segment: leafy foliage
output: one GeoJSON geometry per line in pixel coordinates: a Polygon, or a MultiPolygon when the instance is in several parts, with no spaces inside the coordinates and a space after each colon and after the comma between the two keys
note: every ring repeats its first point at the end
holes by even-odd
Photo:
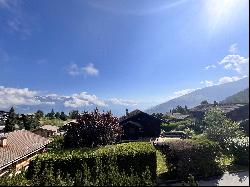
{"type": "Polygon", "coordinates": [[[205,128],[205,133],[208,139],[218,142],[224,149],[226,146],[226,142],[231,139],[234,138],[240,137],[242,134],[239,123],[235,122],[232,121],[225,116],[221,110],[217,108],[213,108],[206,113],[204,119],[205,128]]]}
{"type": "Polygon", "coordinates": [[[71,110],[73,111],[69,112],[69,118],[72,119],[77,119],[77,118],[79,114],[78,110],[71,110]]]}
{"type": "Polygon", "coordinates": [[[35,116],[38,120],[42,118],[43,116],[44,118],[44,114],[43,111],[39,110],[35,113],[35,116]]]}
{"type": "Polygon", "coordinates": [[[184,109],[182,106],[178,105],[177,106],[177,107],[173,109],[172,108],[172,113],[180,113],[184,115],[188,114],[189,112],[189,111],[186,105],[185,105],[184,109]]]}
{"type": "Polygon", "coordinates": [[[58,175],[64,179],[71,178],[74,184],[85,185],[151,185],[155,182],[156,174],[156,151],[150,143],[142,142],[133,142],[114,145],[110,145],[93,150],[82,151],[81,149],[75,150],[57,151],[43,154],[35,158],[30,164],[27,175],[28,180],[36,181],[36,185],[43,185],[53,183],[50,179],[58,178],[58,175]]]}
{"type": "Polygon", "coordinates": [[[229,148],[230,152],[234,157],[234,162],[235,164],[244,165],[249,165],[249,137],[243,137],[241,138],[236,138],[229,140],[228,144],[230,145],[229,148]]]}
{"type": "Polygon", "coordinates": [[[73,148],[88,147],[95,147],[97,146],[111,144],[116,142],[119,141],[122,134],[122,130],[120,126],[119,125],[118,118],[111,116],[113,115],[109,112],[105,113],[99,113],[97,109],[92,112],[85,112],[80,116],[78,116],[76,123],[72,122],[71,123],[70,125],[66,127],[66,132],[64,136],[65,147],[73,148]]]}
{"type": "Polygon", "coordinates": [[[11,132],[15,130],[15,126],[18,122],[17,118],[17,114],[16,114],[14,109],[12,106],[11,109],[10,109],[8,117],[5,123],[5,129],[4,127],[5,132],[11,132]]]}
{"type": "Polygon", "coordinates": [[[61,112],[59,118],[64,121],[66,121],[68,117],[64,112],[61,112]]]}
{"type": "Polygon", "coordinates": [[[220,149],[218,144],[214,142],[208,140],[202,139],[204,140],[199,140],[182,140],[170,141],[158,147],[162,153],[166,156],[166,163],[168,167],[168,172],[171,176],[173,178],[186,179],[191,173],[195,177],[206,177],[218,175],[222,172],[221,169],[215,159],[220,155],[220,149]]]}
{"type": "Polygon", "coordinates": [[[53,109],[52,108],[51,112],[46,114],[46,118],[47,117],[51,119],[54,119],[55,117],[55,113],[53,109]]]}
{"type": "Polygon", "coordinates": [[[21,126],[26,130],[31,130],[35,129],[40,126],[40,122],[39,121],[36,117],[37,116],[30,116],[22,114],[21,113],[21,117],[19,121],[20,126],[21,126]]]}

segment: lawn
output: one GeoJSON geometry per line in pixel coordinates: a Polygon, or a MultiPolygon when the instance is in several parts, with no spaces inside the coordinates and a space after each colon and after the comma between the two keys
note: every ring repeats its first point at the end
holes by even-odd
{"type": "Polygon", "coordinates": [[[60,127],[64,125],[66,123],[72,121],[72,119],[68,119],[65,121],[64,121],[60,119],[56,119],[56,118],[54,119],[50,119],[46,117],[42,118],[40,120],[41,125],[51,125],[60,127]]]}

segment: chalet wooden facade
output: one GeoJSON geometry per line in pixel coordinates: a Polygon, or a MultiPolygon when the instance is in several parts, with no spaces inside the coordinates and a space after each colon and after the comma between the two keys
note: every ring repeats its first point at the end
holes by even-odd
{"type": "Polygon", "coordinates": [[[135,110],[131,112],[126,111],[126,115],[121,117],[119,120],[119,124],[122,126],[124,133],[122,137],[123,140],[135,140],[140,138],[144,138],[159,137],[160,133],[160,129],[161,121],[158,119],[150,115],[139,110],[135,110]]]}

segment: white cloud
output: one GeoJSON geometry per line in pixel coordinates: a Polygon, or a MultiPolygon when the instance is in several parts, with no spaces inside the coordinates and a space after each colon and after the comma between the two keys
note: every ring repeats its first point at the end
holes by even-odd
{"type": "Polygon", "coordinates": [[[216,65],[209,65],[205,67],[205,70],[212,69],[212,68],[216,68],[216,65]]]}
{"type": "Polygon", "coordinates": [[[94,67],[94,64],[91,63],[87,65],[88,66],[83,67],[83,70],[87,75],[96,76],[99,74],[99,70],[94,67]]]}
{"type": "Polygon", "coordinates": [[[3,108],[7,108],[11,106],[20,105],[37,105],[41,104],[41,101],[35,99],[35,97],[37,94],[37,92],[36,91],[32,91],[27,88],[20,89],[18,88],[10,88],[2,86],[0,86],[0,107],[3,108]]]}
{"type": "Polygon", "coordinates": [[[94,67],[94,64],[91,63],[84,67],[82,67],[82,68],[77,65],[78,64],[73,63],[69,66],[68,71],[68,72],[71,76],[84,75],[97,76],[99,74],[99,70],[94,67]]]}
{"type": "Polygon", "coordinates": [[[247,77],[249,76],[245,75],[241,77],[237,76],[231,76],[233,77],[225,76],[220,78],[217,82],[218,83],[214,83],[213,81],[204,80],[206,81],[201,81],[200,83],[205,85],[207,87],[215,85],[218,85],[227,83],[237,81],[243,78],[247,77]]]}
{"type": "Polygon", "coordinates": [[[80,73],[80,69],[77,64],[74,64],[74,63],[70,65],[68,69],[68,73],[73,76],[79,75],[80,73]]]}
{"type": "Polygon", "coordinates": [[[229,49],[229,52],[233,54],[236,54],[238,51],[237,43],[235,43],[231,45],[229,49]]]}
{"type": "Polygon", "coordinates": [[[69,107],[77,108],[78,107],[91,105],[93,104],[99,106],[107,106],[105,102],[100,99],[96,96],[94,95],[90,95],[85,92],[82,92],[78,94],[74,94],[70,96],[70,99],[64,102],[64,106],[69,107]]]}
{"type": "Polygon", "coordinates": [[[127,106],[131,105],[135,105],[139,104],[135,101],[131,100],[127,100],[116,98],[112,98],[107,101],[109,102],[116,105],[122,105],[127,106]]]}
{"type": "Polygon", "coordinates": [[[213,81],[205,80],[206,81],[201,81],[200,83],[205,85],[206,87],[213,86],[214,85],[213,81]]]}
{"type": "Polygon", "coordinates": [[[245,73],[246,71],[249,67],[249,59],[248,57],[246,58],[239,55],[229,55],[225,56],[222,60],[218,62],[218,64],[223,65],[226,70],[233,70],[239,73],[245,73]]]}
{"type": "Polygon", "coordinates": [[[240,77],[234,76],[230,77],[226,76],[221,78],[220,78],[218,82],[218,84],[222,84],[232,82],[237,81],[241,79],[240,77]]]}
{"type": "Polygon", "coordinates": [[[181,97],[179,96],[185,95],[192,92],[196,90],[197,89],[185,89],[183,90],[182,90],[174,92],[174,95],[177,97],[181,97]]]}

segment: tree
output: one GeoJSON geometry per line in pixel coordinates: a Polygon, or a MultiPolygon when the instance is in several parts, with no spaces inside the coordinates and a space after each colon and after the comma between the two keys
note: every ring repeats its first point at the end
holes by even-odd
{"type": "Polygon", "coordinates": [[[59,119],[60,117],[60,113],[58,112],[55,113],[55,118],[59,119]]]}
{"type": "Polygon", "coordinates": [[[37,110],[36,114],[35,112],[35,117],[38,119],[42,118],[44,115],[43,111],[39,110],[37,110]]]}
{"type": "Polygon", "coordinates": [[[40,123],[36,116],[29,116],[22,114],[21,117],[21,123],[25,130],[31,130],[35,129],[40,126],[40,123]]]}
{"type": "Polygon", "coordinates": [[[178,105],[176,108],[172,109],[172,113],[180,113],[184,115],[189,113],[189,111],[186,105],[185,105],[184,109],[182,106],[178,105]]]}
{"type": "Polygon", "coordinates": [[[226,117],[220,109],[216,108],[213,108],[206,113],[203,121],[205,126],[205,130],[204,132],[208,139],[215,141],[220,143],[220,145],[225,146],[226,144],[230,139],[240,137],[242,134],[241,130],[240,132],[240,127],[239,123],[231,121],[231,120],[226,117]]]}
{"type": "Polygon", "coordinates": [[[64,121],[66,121],[68,116],[63,112],[62,111],[59,118],[64,121]]]}
{"type": "Polygon", "coordinates": [[[77,119],[77,118],[79,114],[78,110],[72,110],[69,114],[69,118],[72,119],[77,119]]]}
{"type": "Polygon", "coordinates": [[[9,112],[9,114],[5,123],[5,129],[4,127],[5,132],[11,132],[15,130],[15,126],[18,122],[17,118],[17,114],[16,114],[14,109],[12,106],[9,112]]]}
{"type": "Polygon", "coordinates": [[[207,100],[203,100],[201,103],[201,105],[205,105],[209,104],[207,100]]]}
{"type": "Polygon", "coordinates": [[[72,122],[66,128],[66,132],[64,135],[64,146],[67,148],[95,147],[101,145],[105,145],[114,143],[120,140],[122,133],[122,129],[119,125],[118,118],[112,116],[111,112],[103,113],[99,113],[97,109],[92,112],[84,112],[82,115],[78,116],[76,123],[72,122]]]}
{"type": "Polygon", "coordinates": [[[46,117],[51,118],[49,119],[53,119],[55,117],[55,113],[53,109],[52,108],[51,112],[46,115],[46,117]]]}

